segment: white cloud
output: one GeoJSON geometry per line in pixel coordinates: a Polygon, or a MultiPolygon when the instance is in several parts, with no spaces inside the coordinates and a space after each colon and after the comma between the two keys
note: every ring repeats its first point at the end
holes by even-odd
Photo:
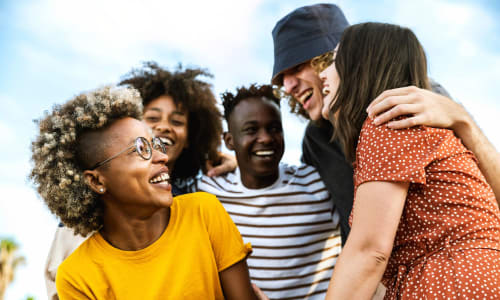
{"type": "Polygon", "coordinates": [[[129,56],[140,57],[144,52],[151,54],[160,50],[171,52],[182,51],[182,56],[203,58],[209,62],[222,63],[229,57],[238,54],[231,50],[249,48],[251,41],[247,38],[253,35],[251,23],[256,19],[254,13],[261,1],[113,1],[100,1],[96,0],[81,2],[58,0],[27,4],[22,16],[26,20],[25,29],[34,34],[41,40],[58,47],[67,48],[79,55],[88,56],[98,60],[118,63],[129,60],[129,56]]]}

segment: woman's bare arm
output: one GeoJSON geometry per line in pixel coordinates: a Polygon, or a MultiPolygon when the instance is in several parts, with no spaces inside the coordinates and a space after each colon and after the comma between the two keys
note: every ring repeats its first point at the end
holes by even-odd
{"type": "Polygon", "coordinates": [[[374,181],[361,184],[357,190],[353,210],[353,222],[350,234],[337,262],[328,289],[326,299],[371,299],[375,292],[384,272],[393,247],[393,243],[402,213],[408,189],[409,183],[379,182],[374,181]]]}
{"type": "Polygon", "coordinates": [[[239,262],[224,270],[219,273],[221,285],[223,290],[225,299],[232,300],[256,300],[258,299],[251,285],[250,280],[246,259],[244,259],[239,262]]]}

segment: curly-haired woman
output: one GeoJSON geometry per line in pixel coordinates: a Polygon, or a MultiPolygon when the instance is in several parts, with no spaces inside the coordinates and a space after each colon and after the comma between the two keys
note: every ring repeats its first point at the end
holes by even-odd
{"type": "Polygon", "coordinates": [[[213,76],[202,69],[194,68],[183,69],[180,66],[173,72],[161,67],[154,62],[145,62],[142,69],[135,69],[125,76],[119,84],[132,87],[138,90],[143,100],[144,110],[143,120],[166,145],[170,161],[169,166],[172,176],[177,183],[194,177],[204,167],[207,160],[214,162],[219,160],[218,148],[221,142],[222,130],[222,124],[221,115],[216,105],[216,99],[211,89],[211,85],[199,78],[213,76]]]}
{"type": "Polygon", "coordinates": [[[245,259],[251,248],[244,245],[236,227],[215,197],[204,193],[188,194],[172,198],[169,176],[167,149],[159,139],[153,137],[149,128],[139,120],[142,114],[141,98],[135,90],[124,88],[105,88],[79,95],[67,103],[56,107],[39,121],[40,132],[32,146],[34,167],[30,175],[40,194],[52,212],[66,225],[82,236],[95,232],[59,266],[56,282],[60,299],[86,298],[95,299],[157,299],[161,298],[184,299],[256,299],[250,284],[245,259]]]}
{"type": "MultiPolygon", "coordinates": [[[[215,161],[219,160],[218,148],[220,144],[222,131],[221,115],[216,105],[216,100],[209,84],[201,79],[212,75],[200,68],[188,68],[184,69],[180,66],[173,71],[163,68],[154,62],[146,62],[141,69],[135,69],[125,76],[120,84],[135,88],[139,91],[144,108],[143,120],[153,131],[154,135],[160,138],[165,144],[167,149],[169,174],[172,181],[172,192],[174,196],[186,193],[185,186],[205,165],[205,160],[215,161]]],[[[86,239],[82,236],[76,235],[70,228],[60,225],[55,234],[45,267],[45,276],[48,295],[48,299],[57,299],[55,281],[57,269],[63,260],[67,257],[86,239]]]]}

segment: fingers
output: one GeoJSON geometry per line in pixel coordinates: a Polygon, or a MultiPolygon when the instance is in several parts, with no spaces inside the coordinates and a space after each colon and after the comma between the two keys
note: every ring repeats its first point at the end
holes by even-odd
{"type": "Polygon", "coordinates": [[[416,116],[403,119],[395,121],[391,121],[387,123],[387,126],[391,129],[400,129],[409,128],[420,125],[424,125],[425,124],[424,119],[421,115],[416,115],[416,116]]]}
{"type": "Polygon", "coordinates": [[[387,90],[383,92],[376,98],[371,102],[367,109],[367,110],[371,110],[376,105],[390,97],[399,96],[405,96],[411,93],[418,91],[419,89],[413,86],[409,86],[411,87],[406,87],[398,88],[387,90]]]}
{"type": "Polygon", "coordinates": [[[269,298],[263,293],[265,292],[262,292],[258,286],[253,283],[252,282],[252,287],[255,293],[259,300],[269,300],[269,298]]]}
{"type": "Polygon", "coordinates": [[[211,169],[215,168],[214,167],[211,160],[206,160],[205,163],[205,171],[206,169],[208,173],[211,169]]]}
{"type": "Polygon", "coordinates": [[[231,155],[223,153],[220,153],[221,163],[215,167],[207,168],[207,176],[213,177],[223,175],[229,172],[231,172],[235,170],[237,166],[237,162],[235,157],[231,155]]]}
{"type": "Polygon", "coordinates": [[[421,106],[417,104],[407,104],[399,103],[375,117],[374,122],[375,125],[381,125],[401,116],[415,115],[421,113],[421,106]]]}

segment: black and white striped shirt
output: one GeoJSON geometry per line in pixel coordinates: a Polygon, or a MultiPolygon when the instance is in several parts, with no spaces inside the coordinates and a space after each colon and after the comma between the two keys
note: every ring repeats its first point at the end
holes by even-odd
{"type": "Polygon", "coordinates": [[[280,177],[272,186],[261,189],[249,189],[243,186],[238,168],[235,172],[223,176],[212,178],[204,176],[196,181],[194,189],[211,193],[217,196],[237,226],[245,242],[252,243],[253,252],[247,261],[252,282],[261,288],[270,299],[324,299],[334,266],[341,249],[341,241],[338,215],[335,211],[329,193],[316,170],[310,166],[290,166],[280,163],[280,177]]]}

